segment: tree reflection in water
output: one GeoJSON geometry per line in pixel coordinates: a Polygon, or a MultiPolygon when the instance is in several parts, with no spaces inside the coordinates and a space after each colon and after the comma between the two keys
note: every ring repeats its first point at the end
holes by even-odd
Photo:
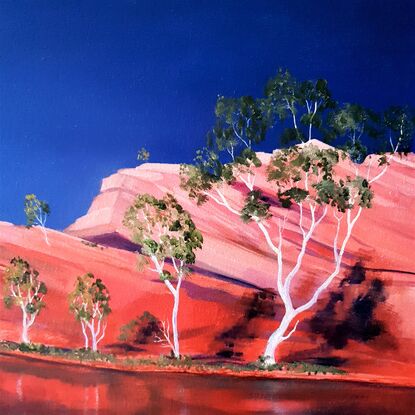
{"type": "Polygon", "coordinates": [[[127,374],[106,370],[92,370],[55,364],[51,364],[0,356],[0,414],[25,415],[40,414],[55,415],[78,414],[82,415],[111,414],[135,415],[142,414],[178,414],[182,415],[249,414],[286,414],[290,415],[339,414],[355,415],[383,413],[405,415],[412,413],[415,403],[415,393],[414,389],[380,387],[347,383],[320,381],[288,381],[229,378],[217,376],[204,376],[159,373],[127,374]]]}

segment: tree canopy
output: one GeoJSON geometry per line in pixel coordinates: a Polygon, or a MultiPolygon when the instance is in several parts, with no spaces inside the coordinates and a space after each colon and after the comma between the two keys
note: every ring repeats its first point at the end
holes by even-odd
{"type": "Polygon", "coordinates": [[[91,273],[87,273],[81,276],[78,276],[76,282],[74,290],[70,293],[69,297],[70,309],[74,314],[77,320],[83,320],[89,322],[95,318],[102,319],[112,312],[109,304],[110,298],[108,290],[100,278],[95,279],[95,276],[91,273]]]}
{"type": "Polygon", "coordinates": [[[31,267],[29,263],[20,257],[14,257],[10,262],[10,266],[6,268],[4,275],[4,287],[6,291],[4,298],[5,305],[10,306],[14,304],[24,308],[25,312],[30,315],[37,314],[45,307],[45,303],[42,299],[47,292],[47,288],[45,283],[39,280],[39,272],[31,267]]]}
{"type": "MultiPolygon", "coordinates": [[[[141,246],[141,253],[148,257],[154,257],[163,262],[168,258],[182,261],[186,264],[193,264],[196,258],[195,250],[202,248],[203,238],[201,233],[196,227],[189,213],[182,208],[172,194],[166,194],[163,198],[159,199],[149,194],[141,194],[136,197],[134,202],[127,211],[123,223],[132,233],[132,240],[141,246]]],[[[161,280],[173,278],[168,271],[164,270],[160,275],[161,280]]]]}
{"type": "Polygon", "coordinates": [[[51,212],[49,204],[45,201],[39,200],[35,194],[27,194],[25,197],[24,207],[24,211],[26,216],[27,222],[27,227],[31,227],[37,224],[44,226],[46,221],[47,216],[49,216],[51,212]]]}

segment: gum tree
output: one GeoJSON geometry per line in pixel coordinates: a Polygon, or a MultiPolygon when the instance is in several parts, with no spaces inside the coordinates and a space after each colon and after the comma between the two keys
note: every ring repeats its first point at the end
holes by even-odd
{"type": "Polygon", "coordinates": [[[288,118],[292,118],[292,127],[288,127],[283,130],[281,137],[282,143],[297,142],[304,142],[309,141],[313,138],[312,134],[313,128],[324,132],[324,124],[325,118],[331,110],[335,108],[336,104],[331,95],[327,81],[323,79],[313,80],[298,81],[286,70],[284,71],[280,69],[274,78],[271,78],[268,82],[265,89],[265,99],[272,114],[282,121],[288,118]]]}
{"type": "Polygon", "coordinates": [[[10,262],[10,266],[5,270],[4,277],[4,287],[6,292],[4,298],[5,306],[10,307],[13,305],[18,306],[22,312],[22,324],[21,339],[22,343],[30,343],[29,330],[34,323],[36,318],[45,306],[43,299],[47,292],[47,288],[45,283],[39,280],[39,272],[29,266],[28,262],[19,257],[14,257],[10,262]]]}
{"type": "Polygon", "coordinates": [[[137,160],[141,162],[145,162],[149,160],[150,156],[150,152],[145,148],[143,147],[138,151],[137,156],[137,160]]]}
{"type": "Polygon", "coordinates": [[[347,103],[330,114],[328,122],[335,136],[338,136],[346,139],[345,146],[350,157],[354,162],[361,163],[367,155],[368,150],[364,143],[370,142],[372,138],[376,138],[381,133],[379,130],[379,116],[372,111],[363,107],[358,104],[351,104],[347,103]]]}
{"type": "Polygon", "coordinates": [[[98,351],[98,344],[105,336],[107,324],[107,318],[111,311],[109,304],[110,296],[107,288],[101,279],[96,278],[92,273],[87,273],[77,278],[74,289],[69,295],[69,305],[70,311],[74,314],[76,319],[80,322],[84,339],[84,348],[88,350],[90,343],[94,352],[98,351]]]}
{"type": "Polygon", "coordinates": [[[123,224],[131,231],[133,241],[141,246],[141,258],[146,264],[150,263],[155,267],[150,269],[158,274],[160,279],[165,285],[173,297],[173,306],[171,320],[173,339],[170,338],[170,322],[162,322],[164,338],[157,339],[168,346],[176,358],[180,357],[179,335],[177,323],[180,299],[180,291],[183,279],[190,271],[188,266],[195,263],[196,256],[195,251],[202,248],[203,240],[202,235],[195,225],[190,216],[170,193],[160,199],[148,194],[139,194],[125,215],[123,224]],[[172,274],[165,266],[167,262],[171,262],[174,270],[172,274]]]}
{"type": "Polygon", "coordinates": [[[45,242],[50,245],[47,234],[46,227],[46,222],[47,218],[50,214],[50,207],[46,201],[39,200],[35,194],[27,194],[25,197],[24,206],[24,210],[26,217],[27,222],[26,227],[30,228],[34,226],[39,226],[44,234],[45,242]]]}
{"type": "MultiPolygon", "coordinates": [[[[254,223],[260,231],[270,251],[276,256],[276,274],[270,279],[283,304],[284,314],[278,326],[268,339],[264,352],[265,363],[270,365],[275,363],[275,354],[280,344],[291,336],[296,329],[301,314],[315,305],[318,299],[340,272],[343,258],[353,230],[364,209],[371,208],[374,195],[370,184],[382,178],[396,153],[407,150],[412,137],[413,127],[413,117],[402,108],[393,108],[383,113],[382,131],[389,141],[389,152],[370,157],[368,167],[353,163],[346,151],[324,146],[316,146],[313,141],[274,152],[267,166],[262,167],[262,163],[250,143],[238,143],[238,148],[234,148],[230,161],[223,162],[223,136],[219,137],[219,142],[210,141],[207,148],[198,152],[193,165],[183,165],[181,169],[181,185],[198,204],[205,203],[209,199],[239,217],[246,223],[254,223]],[[292,286],[303,270],[307,249],[321,223],[331,216],[335,222],[331,243],[333,258],[332,267],[323,275],[309,298],[300,303],[293,298],[292,286]],[[286,261],[284,233],[288,213],[297,226],[300,237],[300,244],[292,267],[286,261]],[[255,179],[260,167],[265,168],[267,181],[274,189],[280,208],[273,211],[259,188],[255,187],[255,179]],[[233,205],[226,192],[238,182],[245,186],[244,205],[233,205]],[[340,163],[351,168],[352,174],[339,175],[340,163]],[[276,212],[279,217],[275,221],[276,212]]],[[[237,143],[237,137],[229,136],[229,141],[237,143]]],[[[292,106],[292,100],[287,99],[287,105],[292,106]]],[[[295,112],[292,113],[295,123],[295,112]]]]}

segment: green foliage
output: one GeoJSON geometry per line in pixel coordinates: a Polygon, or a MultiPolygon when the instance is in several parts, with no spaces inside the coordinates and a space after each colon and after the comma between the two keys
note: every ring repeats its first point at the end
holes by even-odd
{"type": "Polygon", "coordinates": [[[263,100],[257,100],[249,96],[245,96],[238,98],[228,98],[221,95],[217,101],[215,109],[216,123],[213,129],[213,135],[216,141],[216,145],[219,150],[229,150],[241,144],[248,148],[254,143],[258,143],[264,140],[267,129],[269,127],[270,121],[266,111],[264,112],[265,107],[263,100]]]}
{"type": "MultiPolygon", "coordinates": [[[[270,112],[282,122],[289,118],[293,117],[293,126],[284,129],[281,136],[281,144],[287,144],[294,142],[304,142],[306,139],[306,133],[301,127],[306,127],[307,131],[311,126],[323,132],[327,127],[323,124],[326,118],[325,113],[330,111],[336,107],[336,104],[332,97],[326,80],[320,79],[316,81],[307,80],[299,82],[286,70],[279,69],[275,77],[269,80],[265,89],[265,100],[268,104],[270,112]],[[300,124],[294,121],[294,118],[299,118],[300,124]]],[[[309,130],[307,134],[312,133],[309,130]]],[[[324,139],[325,135],[321,137],[324,139]]]]}
{"type": "Polygon", "coordinates": [[[305,178],[305,173],[310,177],[328,179],[332,178],[334,166],[339,162],[340,155],[339,151],[332,149],[321,149],[313,145],[308,145],[303,147],[297,146],[292,147],[275,152],[267,169],[268,177],[268,181],[274,182],[281,187],[285,185],[298,182],[305,178]]]}
{"type": "Polygon", "coordinates": [[[237,164],[242,166],[249,167],[248,168],[252,166],[257,168],[261,167],[262,163],[258,157],[256,153],[256,152],[249,148],[245,148],[239,155],[235,157],[235,164],[237,164]]]}
{"type": "Polygon", "coordinates": [[[101,279],[95,279],[95,276],[91,273],[87,273],[81,276],[78,276],[75,285],[74,290],[70,293],[68,298],[70,311],[73,312],[77,320],[89,322],[93,319],[101,320],[107,317],[111,313],[111,309],[109,305],[110,296],[107,288],[101,279]]]}
{"type": "Polygon", "coordinates": [[[24,207],[24,211],[26,216],[27,224],[26,226],[30,228],[36,224],[44,226],[46,221],[47,216],[49,216],[51,212],[48,203],[44,201],[38,199],[36,195],[32,194],[28,194],[25,196],[24,207]]]}
{"type": "Polygon", "coordinates": [[[317,192],[315,199],[320,205],[330,205],[337,208],[340,212],[344,212],[348,209],[350,209],[354,206],[349,202],[351,196],[349,189],[345,184],[343,180],[340,180],[338,183],[331,179],[324,179],[313,185],[317,192]]]}
{"type": "Polygon", "coordinates": [[[139,151],[137,155],[137,160],[140,161],[148,161],[150,157],[150,152],[143,147],[139,150],[139,151]]]}
{"type": "Polygon", "coordinates": [[[349,154],[351,160],[357,163],[361,163],[367,155],[368,150],[363,141],[368,142],[372,139],[377,139],[380,135],[380,118],[378,114],[357,104],[352,104],[346,103],[330,115],[328,121],[329,126],[337,137],[345,137],[346,141],[343,147],[345,151],[349,154]]]}
{"type": "Polygon", "coordinates": [[[373,200],[373,191],[368,181],[361,177],[339,177],[337,170],[340,162],[348,157],[355,163],[362,163],[369,151],[380,155],[377,159],[379,166],[386,165],[390,159],[387,152],[404,154],[410,149],[415,129],[414,111],[404,107],[392,107],[379,114],[356,103],[337,105],[329,89],[327,81],[323,79],[298,81],[286,70],[280,69],[274,77],[268,81],[263,96],[258,98],[246,96],[238,97],[219,97],[216,104],[214,126],[208,134],[206,147],[197,152],[193,165],[182,165],[180,172],[181,187],[199,204],[205,203],[210,197],[221,202],[223,195],[222,188],[240,181],[245,183],[249,191],[239,215],[244,222],[267,219],[270,215],[270,205],[254,187],[255,174],[262,163],[254,148],[256,144],[270,137],[270,133],[276,122],[289,120],[290,124],[285,126],[279,139],[283,145],[300,141],[304,144],[292,146],[275,151],[266,169],[268,182],[272,185],[283,208],[290,208],[292,204],[313,203],[332,207],[343,213],[355,207],[370,208],[373,200]],[[326,142],[335,141],[339,148],[320,148],[310,143],[305,143],[306,138],[312,138],[311,128],[317,130],[319,139],[326,142]]]}
{"type": "MultiPolygon", "coordinates": [[[[182,261],[186,264],[193,264],[196,258],[195,253],[196,249],[201,249],[203,242],[203,237],[192,220],[190,214],[182,208],[172,194],[166,194],[162,199],[158,199],[151,195],[147,194],[140,194],[136,198],[132,206],[126,211],[123,223],[132,233],[133,241],[142,246],[141,253],[146,256],[153,257],[163,261],[167,258],[182,261]]],[[[164,270],[159,277],[163,281],[172,278],[171,274],[164,270]]]]}
{"type": "Polygon", "coordinates": [[[278,116],[280,120],[285,120],[290,115],[289,111],[296,113],[296,105],[298,98],[298,84],[294,77],[290,74],[288,70],[283,70],[280,68],[277,73],[276,76],[268,81],[265,88],[265,96],[268,100],[272,109],[272,112],[278,116]]]}
{"type": "Polygon", "coordinates": [[[301,203],[302,201],[306,199],[309,194],[310,193],[306,190],[301,188],[293,187],[289,189],[284,191],[280,191],[278,194],[278,197],[281,203],[282,207],[287,208],[291,207],[293,200],[297,203],[301,203]]]}
{"type": "Polygon", "coordinates": [[[256,361],[253,365],[254,370],[258,370],[275,371],[275,370],[300,373],[316,374],[335,374],[339,375],[346,374],[345,371],[332,366],[328,366],[316,364],[305,362],[294,362],[290,363],[286,362],[281,362],[270,365],[266,364],[266,359],[262,356],[260,356],[257,362],[256,361]]]}
{"type": "Polygon", "coordinates": [[[149,339],[161,333],[161,324],[160,320],[148,311],[144,311],[142,315],[132,320],[128,323],[121,327],[120,331],[119,340],[128,343],[134,343],[143,344],[147,343],[149,339]]]}
{"type": "Polygon", "coordinates": [[[173,280],[173,278],[172,274],[168,271],[164,270],[159,276],[160,280],[164,282],[164,281],[169,280],[173,280]]]}
{"type": "Polygon", "coordinates": [[[199,370],[203,373],[204,371],[208,372],[225,370],[231,372],[237,373],[265,371],[269,372],[282,371],[298,373],[319,374],[332,374],[339,375],[346,374],[345,371],[332,366],[327,366],[303,362],[295,362],[291,363],[283,362],[277,363],[273,365],[266,365],[264,360],[261,356],[258,361],[249,363],[207,362],[193,359],[189,356],[184,356],[180,359],[173,359],[168,356],[161,355],[158,359],[146,358],[141,358],[137,359],[131,358],[125,359],[119,362],[129,367],[152,366],[163,368],[194,368],[199,370]]]}
{"type": "Polygon", "coordinates": [[[6,268],[3,279],[5,292],[4,301],[6,307],[11,307],[13,304],[24,308],[27,313],[31,315],[40,313],[40,312],[45,306],[43,299],[45,294],[47,294],[47,288],[45,283],[39,280],[39,272],[34,269],[32,269],[29,263],[20,257],[14,257],[10,262],[10,266],[6,268]]]}
{"type": "Polygon", "coordinates": [[[6,308],[10,309],[14,303],[13,298],[14,297],[10,296],[6,295],[7,296],[4,296],[3,300],[6,308]]]}
{"type": "Polygon", "coordinates": [[[43,345],[44,344],[30,344],[18,343],[7,341],[0,341],[0,350],[9,351],[20,351],[24,353],[33,353],[83,362],[85,361],[110,363],[131,368],[143,366],[152,366],[160,368],[174,368],[187,369],[194,368],[204,372],[210,372],[219,370],[223,370],[240,373],[246,372],[269,371],[283,371],[299,373],[318,374],[330,374],[341,375],[346,373],[345,371],[334,367],[314,364],[306,362],[294,362],[290,363],[282,362],[271,365],[265,365],[265,360],[261,356],[257,362],[247,363],[231,363],[217,362],[209,363],[205,361],[194,359],[190,356],[182,356],[178,359],[163,355],[157,358],[136,358],[116,359],[114,355],[82,349],[66,349],[43,345]]]}
{"type": "Polygon", "coordinates": [[[214,151],[204,147],[202,150],[198,150],[194,159],[194,164],[190,165],[182,164],[180,167],[180,187],[189,192],[189,197],[196,200],[198,205],[205,203],[207,199],[205,192],[208,192],[214,185],[223,179],[230,184],[234,179],[232,170],[220,162],[218,154],[214,151]]]}
{"type": "Polygon", "coordinates": [[[387,142],[393,146],[396,145],[396,151],[401,154],[406,154],[411,150],[411,146],[413,142],[415,126],[415,117],[414,110],[405,107],[393,106],[386,110],[383,114],[382,120],[387,142]]]}
{"type": "Polygon", "coordinates": [[[233,184],[236,175],[242,171],[247,173],[251,168],[261,167],[261,161],[252,149],[253,145],[262,142],[266,137],[267,131],[272,127],[273,119],[268,102],[263,99],[256,99],[246,96],[239,98],[228,98],[220,96],[217,101],[215,109],[216,120],[215,125],[207,135],[207,147],[197,151],[193,165],[182,165],[180,173],[181,187],[189,192],[189,197],[196,200],[199,205],[204,203],[208,198],[206,194],[216,184],[223,181],[228,184],[233,184]],[[219,158],[225,154],[229,161],[224,164],[219,158]]]}
{"type": "Polygon", "coordinates": [[[106,354],[96,351],[81,349],[67,349],[44,345],[44,344],[23,343],[19,343],[8,341],[0,341],[0,350],[11,351],[19,351],[23,353],[30,353],[62,358],[83,362],[84,361],[112,363],[116,361],[115,357],[111,354],[106,354]]]}
{"type": "Polygon", "coordinates": [[[347,179],[349,184],[357,193],[356,199],[355,203],[364,208],[368,208],[372,207],[371,202],[373,198],[373,191],[371,190],[369,182],[363,178],[359,176],[353,179],[349,178],[347,179]]]}
{"type": "Polygon", "coordinates": [[[282,145],[286,145],[294,142],[303,142],[305,141],[305,137],[304,133],[300,130],[295,128],[288,127],[283,130],[283,131],[280,138],[282,145]]]}
{"type": "Polygon", "coordinates": [[[252,220],[260,221],[268,218],[272,215],[269,212],[270,205],[263,196],[260,191],[256,190],[249,192],[245,200],[244,206],[241,212],[241,218],[246,224],[252,220]]]}
{"type": "Polygon", "coordinates": [[[294,203],[300,203],[306,199],[314,201],[321,205],[329,205],[342,212],[353,208],[356,204],[365,208],[370,208],[373,193],[367,180],[360,177],[352,179],[348,176],[345,180],[336,177],[335,168],[343,155],[341,151],[330,148],[326,149],[321,149],[313,145],[308,145],[303,147],[297,146],[282,150],[275,153],[268,168],[268,181],[276,184],[278,197],[283,207],[288,208],[294,203]]]}

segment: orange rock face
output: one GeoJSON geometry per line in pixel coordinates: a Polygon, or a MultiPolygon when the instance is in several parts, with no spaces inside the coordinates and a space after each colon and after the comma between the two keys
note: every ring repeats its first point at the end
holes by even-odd
{"type": "MultiPolygon", "coordinates": [[[[124,169],[103,180],[100,194],[94,200],[87,214],[80,218],[63,233],[49,231],[50,247],[43,242],[41,230],[14,226],[4,223],[0,224],[0,266],[4,268],[13,256],[20,255],[29,261],[40,273],[50,290],[46,298],[47,308],[41,313],[31,331],[33,341],[72,346],[82,346],[82,331],[68,310],[67,293],[72,289],[76,275],[90,271],[104,280],[111,293],[113,314],[109,317],[108,333],[103,342],[106,346],[115,343],[121,326],[147,309],[162,320],[169,318],[172,302],[171,295],[155,274],[148,271],[137,271],[135,247],[129,240],[129,231],[122,226],[123,215],[137,193],[147,193],[160,197],[166,192],[173,193],[185,209],[189,211],[204,237],[204,248],[198,255],[195,271],[184,284],[179,316],[179,327],[183,354],[215,355],[219,352],[252,361],[262,353],[267,337],[277,327],[282,311],[278,297],[271,294],[275,290],[276,260],[255,224],[244,224],[236,215],[210,201],[199,208],[179,186],[179,165],[148,164],[132,169],[124,169]],[[97,247],[86,245],[84,239],[98,243],[97,247]]],[[[375,196],[372,208],[363,211],[347,247],[340,275],[324,293],[316,306],[302,316],[296,332],[278,350],[278,358],[295,360],[334,357],[343,363],[346,369],[369,373],[411,377],[415,366],[415,323],[412,317],[415,313],[415,270],[413,265],[414,237],[415,155],[404,158],[395,158],[384,175],[373,186],[375,196]],[[350,339],[345,347],[338,349],[329,346],[321,335],[310,332],[310,320],[316,312],[326,306],[330,292],[338,291],[340,281],[349,274],[352,266],[359,261],[364,265],[367,280],[379,279],[384,283],[386,299],[373,310],[373,317],[382,323],[382,334],[368,340],[350,339]]],[[[309,298],[318,284],[334,269],[333,255],[334,219],[330,213],[320,225],[309,245],[301,268],[292,285],[293,301],[298,306],[309,298]]],[[[297,257],[301,241],[297,209],[290,209],[283,237],[284,274],[288,273],[297,257]]],[[[18,310],[7,310],[0,306],[0,338],[18,340],[20,315],[18,310]]],[[[243,185],[237,184],[224,191],[229,203],[236,208],[241,207],[244,195],[243,185]]],[[[269,230],[271,237],[278,240],[278,220],[288,212],[273,204],[269,230]]],[[[265,179],[265,170],[260,168],[255,183],[273,201],[275,191],[265,179]]],[[[345,176],[353,167],[345,161],[338,170],[345,176]]],[[[154,354],[164,351],[157,345],[144,346],[154,354]]],[[[367,174],[369,161],[359,167],[361,174],[367,174]]],[[[373,162],[370,173],[371,178],[380,171],[373,162]]],[[[269,160],[270,155],[261,154],[263,161],[269,160]]],[[[346,295],[354,295],[352,286],[346,295]]]]}

